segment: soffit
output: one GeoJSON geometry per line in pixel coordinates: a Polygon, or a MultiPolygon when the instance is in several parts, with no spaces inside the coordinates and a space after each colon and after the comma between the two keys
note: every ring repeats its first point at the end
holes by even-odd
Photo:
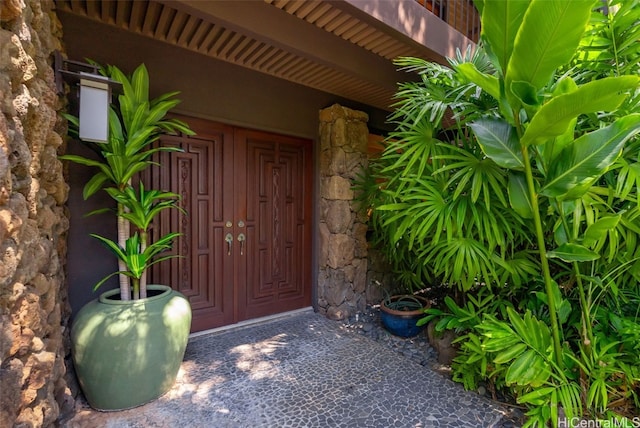
{"type": "MultiPolygon", "coordinates": [[[[398,72],[391,61],[400,56],[412,56],[442,60],[442,56],[405,35],[375,19],[352,1],[295,0],[223,1],[179,0],[173,1],[123,0],[56,0],[57,10],[62,13],[69,13],[123,29],[227,62],[382,109],[389,110],[398,80],[405,80],[407,76],[398,72]]],[[[419,13],[430,14],[426,11],[418,9],[419,13]]],[[[409,6],[416,2],[410,0],[409,6]]]]}

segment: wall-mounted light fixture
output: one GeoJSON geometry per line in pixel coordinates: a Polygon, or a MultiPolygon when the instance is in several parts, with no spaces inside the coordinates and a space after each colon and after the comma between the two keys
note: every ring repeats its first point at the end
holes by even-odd
{"type": "Polygon", "coordinates": [[[108,141],[108,119],[112,88],[121,86],[120,83],[99,74],[96,66],[90,64],[64,59],[60,53],[56,51],[54,55],[56,83],[58,94],[64,94],[64,81],[79,88],[79,139],[86,141],[104,143],[108,141]]]}

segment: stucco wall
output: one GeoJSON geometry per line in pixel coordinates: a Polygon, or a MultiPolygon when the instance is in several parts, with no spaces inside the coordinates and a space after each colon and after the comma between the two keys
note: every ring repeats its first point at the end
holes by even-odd
{"type": "MultiPolygon", "coordinates": [[[[63,44],[70,59],[79,60],[90,58],[102,64],[114,64],[126,72],[130,72],[141,63],[145,63],[149,71],[152,96],[179,89],[181,102],[174,112],[237,126],[312,139],[318,143],[318,111],[335,103],[367,113],[369,128],[383,129],[387,113],[348,102],[335,96],[269,76],[148,38],[64,12],[58,12],[64,31],[63,44]]],[[[117,281],[103,285],[97,292],[92,292],[91,285],[114,270],[113,259],[102,260],[97,258],[86,259],[85,254],[94,248],[102,255],[104,250],[98,241],[89,237],[89,232],[107,235],[116,229],[114,225],[105,223],[105,216],[82,217],[88,212],[104,207],[109,199],[100,200],[101,194],[96,194],[85,202],[82,197],[82,186],[93,175],[92,170],[71,164],[69,168],[69,181],[71,188],[68,205],[71,213],[68,262],[69,297],[74,313],[89,301],[112,286],[117,286],[117,281]]],[[[83,149],[81,144],[69,143],[69,152],[83,149]]]]}
{"type": "Polygon", "coordinates": [[[63,144],[63,124],[57,116],[60,101],[55,93],[54,76],[50,61],[52,51],[60,48],[60,25],[52,11],[52,0],[2,0],[0,4],[0,359],[0,427],[32,427],[51,426],[67,403],[71,404],[65,377],[66,321],[68,317],[63,267],[66,249],[66,234],[68,223],[64,210],[68,189],[57,153],[63,144]]]}

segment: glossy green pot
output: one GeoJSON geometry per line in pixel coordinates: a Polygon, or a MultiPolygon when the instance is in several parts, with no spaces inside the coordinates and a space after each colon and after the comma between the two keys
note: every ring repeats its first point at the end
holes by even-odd
{"type": "Polygon", "coordinates": [[[73,323],[71,332],[72,354],[76,373],[83,392],[88,402],[94,409],[106,411],[121,410],[138,406],[153,400],[168,391],[175,382],[185,351],[191,324],[191,308],[185,296],[169,287],[161,285],[148,285],[148,298],[132,301],[121,301],[118,289],[108,291],[82,308],[78,313],[73,323]]]}

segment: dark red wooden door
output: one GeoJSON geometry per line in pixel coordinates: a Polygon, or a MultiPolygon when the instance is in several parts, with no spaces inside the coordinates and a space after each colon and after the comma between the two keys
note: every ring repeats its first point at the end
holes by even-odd
{"type": "Polygon", "coordinates": [[[312,171],[310,142],[277,135],[239,129],[235,135],[236,166],[238,170],[238,218],[245,223],[245,227],[238,229],[238,233],[246,233],[245,251],[235,252],[239,259],[238,296],[239,300],[238,311],[239,319],[247,319],[308,306],[311,302],[310,293],[311,273],[310,269],[311,251],[311,205],[312,171]]]}
{"type": "Polygon", "coordinates": [[[182,257],[155,265],[151,275],[153,282],[169,284],[189,297],[194,315],[192,331],[200,331],[249,319],[304,307],[311,305],[311,229],[312,149],[310,141],[242,129],[191,118],[181,118],[190,124],[197,136],[166,136],[161,139],[161,145],[181,147],[182,152],[162,152],[156,156],[159,166],[153,168],[151,179],[154,186],[181,194],[180,204],[188,213],[166,212],[160,216],[154,235],[177,230],[183,234],[174,245],[174,252],[182,257]]]}

